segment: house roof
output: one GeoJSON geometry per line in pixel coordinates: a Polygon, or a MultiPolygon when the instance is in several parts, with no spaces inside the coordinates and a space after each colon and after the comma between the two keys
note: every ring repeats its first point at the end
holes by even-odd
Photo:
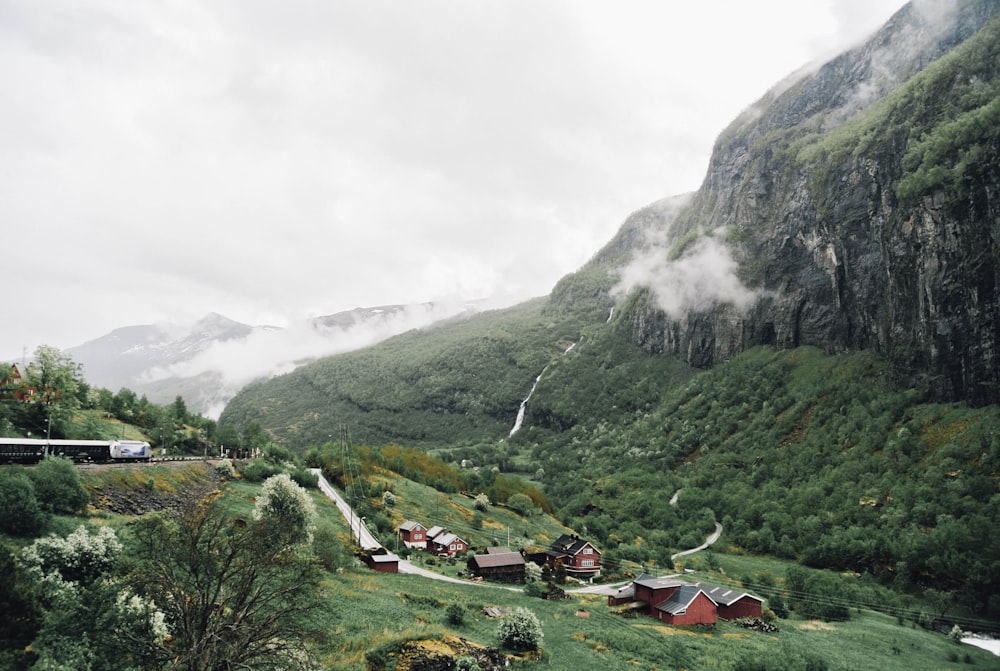
{"type": "Polygon", "coordinates": [[[556,556],[562,554],[575,555],[582,551],[585,547],[591,547],[596,553],[601,554],[592,544],[587,541],[582,539],[575,535],[563,534],[553,542],[548,554],[556,556]]]}
{"type": "Polygon", "coordinates": [[[374,554],[369,557],[373,563],[394,563],[399,561],[399,557],[394,554],[374,554]]]}
{"type": "Polygon", "coordinates": [[[689,584],[672,577],[654,577],[647,574],[644,574],[632,582],[633,584],[655,590],[673,587],[677,587],[689,584]]]}
{"type": "Polygon", "coordinates": [[[517,567],[524,567],[525,564],[523,556],[517,552],[508,551],[504,553],[486,554],[478,554],[473,557],[475,564],[480,568],[517,567]]]}
{"type": "Polygon", "coordinates": [[[655,606],[656,609],[674,615],[679,615],[685,613],[690,604],[696,599],[699,594],[705,594],[699,586],[690,584],[682,584],[674,594],[667,600],[655,606]]]}
{"type": "Polygon", "coordinates": [[[449,532],[445,532],[436,536],[432,540],[432,542],[437,545],[447,546],[456,542],[466,543],[461,538],[454,534],[449,532]]]}
{"type": "Polygon", "coordinates": [[[444,527],[438,526],[433,526],[427,530],[427,538],[432,539],[446,531],[444,527]]]}
{"type": "Polygon", "coordinates": [[[698,587],[718,605],[729,606],[746,597],[762,602],[762,599],[740,590],[723,587],[701,582],[697,582],[693,584],[698,587]]]}
{"type": "Polygon", "coordinates": [[[425,529],[421,523],[410,520],[407,520],[399,526],[400,530],[408,531],[421,530],[425,529]]]}

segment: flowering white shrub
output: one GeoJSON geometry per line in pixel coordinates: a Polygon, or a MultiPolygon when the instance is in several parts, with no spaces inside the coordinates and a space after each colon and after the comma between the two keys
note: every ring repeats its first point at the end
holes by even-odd
{"type": "Polygon", "coordinates": [[[306,491],[292,480],[288,474],[283,473],[267,478],[262,487],[262,494],[256,501],[253,513],[254,520],[269,522],[285,532],[292,542],[311,543],[317,514],[314,502],[306,491]]]}
{"type": "Polygon", "coordinates": [[[106,527],[102,527],[92,534],[82,525],[63,539],[54,535],[38,539],[21,552],[21,562],[28,572],[50,584],[54,581],[84,585],[90,585],[105,574],[109,573],[122,546],[113,529],[106,527]]]}

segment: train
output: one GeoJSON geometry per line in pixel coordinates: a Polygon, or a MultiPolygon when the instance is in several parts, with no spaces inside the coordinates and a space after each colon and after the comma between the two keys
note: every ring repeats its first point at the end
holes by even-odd
{"type": "Polygon", "coordinates": [[[152,461],[152,448],[148,442],[135,440],[76,440],[52,439],[0,438],[0,464],[31,464],[39,462],[47,456],[59,456],[69,458],[75,462],[88,463],[104,463],[152,461]]]}

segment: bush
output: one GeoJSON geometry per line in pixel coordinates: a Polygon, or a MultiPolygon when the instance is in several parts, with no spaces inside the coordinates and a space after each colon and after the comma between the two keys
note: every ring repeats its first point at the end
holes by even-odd
{"type": "Polygon", "coordinates": [[[297,543],[311,543],[317,514],[314,502],[306,491],[291,480],[287,474],[280,474],[268,478],[263,485],[261,496],[257,498],[253,514],[255,520],[268,522],[286,542],[297,543]]]}
{"type": "Polygon", "coordinates": [[[487,494],[481,493],[475,497],[474,502],[474,508],[478,511],[482,512],[486,512],[489,508],[491,504],[490,500],[487,494]]]}
{"type": "Polygon", "coordinates": [[[543,632],[539,620],[532,611],[522,607],[518,607],[500,620],[497,631],[497,638],[501,645],[510,649],[519,651],[534,650],[538,647],[543,637],[543,632]]]}
{"type": "Polygon", "coordinates": [[[455,658],[455,671],[480,671],[481,668],[475,658],[470,656],[466,656],[462,657],[455,658]]]}
{"type": "Polygon", "coordinates": [[[220,476],[227,479],[233,479],[236,475],[236,471],[231,460],[229,459],[222,459],[216,464],[215,469],[220,476]]]}
{"type": "Polygon", "coordinates": [[[453,603],[448,606],[445,613],[446,617],[446,621],[449,625],[456,626],[461,626],[465,624],[465,613],[463,608],[458,604],[453,603]]]}
{"type": "Polygon", "coordinates": [[[256,483],[264,482],[268,478],[281,472],[280,467],[268,464],[260,460],[254,460],[238,468],[242,477],[249,482],[256,483]]]}
{"type": "Polygon", "coordinates": [[[47,525],[47,517],[39,505],[36,497],[34,484],[22,469],[5,468],[0,471],[0,531],[17,536],[32,536],[41,533],[47,525]]]}
{"type": "Polygon", "coordinates": [[[61,514],[74,514],[84,511],[89,501],[89,496],[81,481],[79,473],[71,459],[63,457],[48,457],[27,472],[34,485],[36,499],[45,511],[61,514]]]}

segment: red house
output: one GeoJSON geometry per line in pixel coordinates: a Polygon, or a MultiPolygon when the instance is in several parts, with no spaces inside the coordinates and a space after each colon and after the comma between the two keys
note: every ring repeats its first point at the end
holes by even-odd
{"type": "Polygon", "coordinates": [[[417,547],[426,548],[427,544],[427,530],[423,525],[418,522],[408,520],[398,527],[398,538],[408,547],[417,547]]]}
{"type": "Polygon", "coordinates": [[[456,535],[447,531],[443,531],[429,540],[428,549],[436,555],[454,557],[459,554],[463,554],[467,552],[469,547],[467,542],[456,535]]]}
{"type": "Polygon", "coordinates": [[[682,585],[673,591],[670,598],[654,607],[654,613],[656,618],[665,623],[675,625],[692,625],[715,624],[717,620],[717,607],[714,601],[708,597],[702,589],[696,585],[682,585]]]}
{"type": "Polygon", "coordinates": [[[715,624],[718,618],[735,619],[742,617],[760,617],[762,613],[762,599],[737,589],[721,587],[701,582],[687,583],[671,577],[658,578],[643,574],[630,585],[608,596],[608,606],[624,605],[669,624],[680,625],[703,624],[715,624]]]}
{"type": "Polygon", "coordinates": [[[582,539],[575,535],[562,534],[552,545],[546,553],[546,563],[553,568],[562,565],[569,576],[580,578],[587,578],[599,576],[601,567],[601,552],[589,542],[582,539]]]}
{"type": "Polygon", "coordinates": [[[696,583],[717,606],[718,617],[728,620],[732,620],[747,617],[761,617],[763,600],[760,598],[739,590],[700,582],[696,583]]]}

